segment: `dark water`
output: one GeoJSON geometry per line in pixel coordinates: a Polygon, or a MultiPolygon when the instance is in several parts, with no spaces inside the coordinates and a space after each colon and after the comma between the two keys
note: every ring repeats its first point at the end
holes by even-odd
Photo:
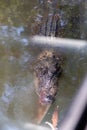
{"type": "MultiPolygon", "coordinates": [[[[40,0],[35,0],[29,1],[19,0],[11,1],[13,0],[1,1],[0,2],[0,126],[3,126],[4,122],[10,120],[15,120],[20,123],[25,122],[35,122],[39,116],[40,116],[36,110],[36,108],[39,109],[37,96],[34,90],[33,66],[37,57],[40,52],[45,49],[43,46],[39,46],[31,45],[31,42],[29,41],[29,37],[36,34],[43,35],[44,30],[43,25],[45,26],[49,13],[53,13],[54,11],[60,15],[61,19],[59,23],[58,37],[64,37],[80,39],[86,39],[87,35],[86,34],[86,27],[87,23],[85,15],[86,15],[85,10],[83,10],[87,8],[85,3],[80,1],[78,3],[73,1],[70,5],[67,1],[64,3],[57,3],[55,9],[55,3],[52,4],[50,0],[47,4],[46,1],[40,0]],[[41,23],[41,18],[43,18],[45,22],[41,23]],[[40,28],[38,28],[38,24],[40,24],[40,28]],[[39,31],[41,27],[41,32],[39,31]]],[[[64,58],[64,71],[62,76],[60,80],[58,94],[56,98],[56,102],[52,105],[43,122],[43,124],[46,120],[50,120],[53,111],[57,104],[59,107],[59,113],[60,121],[63,117],[63,114],[68,105],[71,101],[73,96],[80,86],[84,77],[87,72],[87,48],[74,49],[54,48],[55,52],[60,52],[64,58]]],[[[47,25],[47,30],[48,28],[49,22],[47,25]]],[[[50,50],[51,48],[47,48],[50,50]]],[[[6,127],[5,129],[7,129],[7,125],[6,127]]]]}

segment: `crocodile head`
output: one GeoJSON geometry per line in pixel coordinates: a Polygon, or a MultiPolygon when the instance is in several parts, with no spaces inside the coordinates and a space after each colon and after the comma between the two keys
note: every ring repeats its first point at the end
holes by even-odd
{"type": "Polygon", "coordinates": [[[62,71],[62,60],[60,56],[55,54],[54,52],[46,51],[44,52],[38,57],[38,61],[36,65],[35,66],[34,71],[35,69],[35,81],[36,79],[35,85],[36,91],[39,97],[39,99],[42,105],[43,104],[48,104],[52,103],[55,99],[55,96],[57,92],[58,84],[58,80],[62,71]]]}

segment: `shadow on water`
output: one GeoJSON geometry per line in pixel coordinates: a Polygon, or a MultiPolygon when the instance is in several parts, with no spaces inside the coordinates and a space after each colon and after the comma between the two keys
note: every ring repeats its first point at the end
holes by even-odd
{"type": "MultiPolygon", "coordinates": [[[[59,13],[60,17],[59,25],[58,36],[63,37],[75,38],[80,39],[86,39],[86,37],[83,28],[82,30],[83,25],[80,23],[85,22],[81,10],[84,6],[84,2],[76,3],[74,5],[64,4],[61,3],[56,5],[56,9],[54,12],[54,5],[49,1],[47,5],[43,1],[39,1],[32,0],[31,2],[27,0],[25,1],[21,0],[13,1],[8,0],[7,2],[1,0],[0,3],[0,126],[4,119],[4,117],[21,122],[31,122],[36,123],[37,119],[39,119],[42,113],[39,109],[40,107],[38,102],[38,98],[35,92],[34,87],[33,66],[39,53],[46,49],[50,49],[48,50],[54,49],[48,47],[44,48],[43,46],[37,46],[30,44],[29,37],[36,34],[43,35],[43,33],[47,28],[47,35],[49,35],[50,30],[48,27],[52,21],[52,16],[53,12],[59,13]],[[45,8],[45,13],[44,11],[45,8]],[[4,15],[3,13],[4,10],[4,15]],[[37,107],[37,112],[36,110],[37,107]]],[[[70,102],[74,94],[78,89],[84,77],[87,72],[87,48],[79,49],[81,50],[74,49],[54,48],[55,51],[60,53],[65,57],[64,62],[64,71],[62,76],[60,80],[58,94],[56,98],[57,99],[50,109],[46,117],[43,122],[46,120],[50,120],[53,111],[56,105],[59,105],[60,119],[63,118],[63,112],[70,102]]],[[[55,29],[55,24],[52,24],[52,29],[50,35],[54,35],[55,29]]],[[[43,108],[43,112],[44,110],[46,108],[43,108]]]]}

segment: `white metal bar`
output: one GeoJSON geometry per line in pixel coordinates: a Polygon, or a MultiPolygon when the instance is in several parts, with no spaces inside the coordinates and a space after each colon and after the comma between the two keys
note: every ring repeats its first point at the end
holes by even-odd
{"type": "Polygon", "coordinates": [[[51,37],[39,36],[35,36],[31,38],[31,41],[36,44],[47,45],[55,47],[60,47],[73,48],[81,48],[86,46],[87,45],[87,41],[83,40],[77,40],[73,39],[61,38],[51,37]]]}

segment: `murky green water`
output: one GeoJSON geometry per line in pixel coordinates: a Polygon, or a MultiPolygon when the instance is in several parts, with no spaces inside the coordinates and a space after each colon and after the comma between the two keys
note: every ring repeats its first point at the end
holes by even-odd
{"type": "MultiPolygon", "coordinates": [[[[29,38],[32,34],[33,35],[37,34],[38,28],[35,33],[34,30],[34,25],[36,26],[38,20],[40,20],[40,15],[42,15],[44,19],[45,18],[46,18],[45,14],[49,11],[43,9],[48,9],[49,5],[47,6],[42,8],[42,4],[37,1],[34,0],[30,1],[13,0],[3,1],[1,0],[0,3],[0,125],[4,124],[4,120],[11,119],[11,120],[15,120],[18,122],[36,122],[37,118],[39,118],[41,113],[39,110],[40,107],[38,103],[38,98],[34,90],[33,66],[37,57],[40,52],[45,49],[43,46],[38,47],[40,46],[31,45],[29,38]]],[[[59,52],[63,55],[64,59],[64,71],[59,83],[59,90],[58,94],[56,98],[57,99],[51,107],[46,117],[43,122],[44,124],[45,120],[50,120],[53,111],[57,104],[58,106],[59,104],[59,111],[60,121],[63,117],[63,114],[68,105],[71,101],[72,98],[82,82],[83,78],[87,72],[87,48],[75,49],[54,48],[55,52],[59,52]]],[[[61,16],[62,24],[62,30],[60,27],[60,37],[65,37],[81,39],[86,39],[85,31],[84,31],[83,27],[86,26],[86,17],[84,20],[84,17],[81,11],[81,8],[84,8],[84,3],[76,3],[72,5],[74,6],[67,4],[63,5],[63,4],[58,5],[57,7],[59,12],[61,16]],[[84,21],[85,25],[81,23],[83,23],[84,21]]],[[[51,48],[46,48],[49,49],[53,49],[51,48]]]]}

